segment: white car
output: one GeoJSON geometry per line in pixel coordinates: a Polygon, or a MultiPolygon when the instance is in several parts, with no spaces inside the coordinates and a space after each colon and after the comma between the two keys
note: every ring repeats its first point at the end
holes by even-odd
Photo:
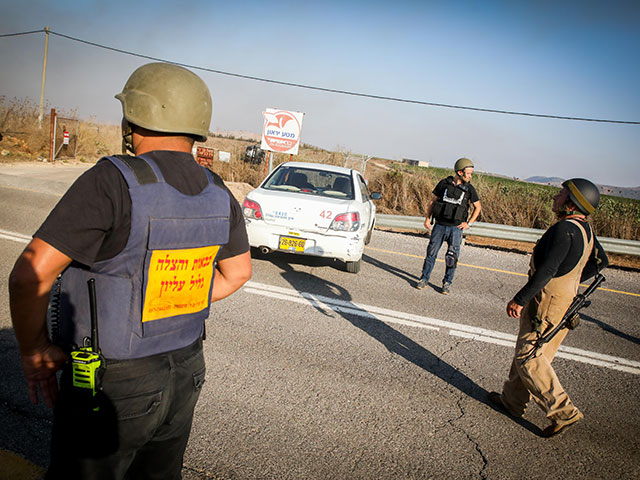
{"type": "Polygon", "coordinates": [[[247,195],[243,204],[243,209],[250,245],[265,253],[275,250],[293,253],[333,258],[344,261],[348,272],[359,273],[365,243],[369,243],[375,224],[376,208],[372,201],[382,197],[379,193],[369,193],[365,180],[359,172],[352,169],[323,164],[296,162],[288,162],[280,165],[254,190],[247,195]]]}

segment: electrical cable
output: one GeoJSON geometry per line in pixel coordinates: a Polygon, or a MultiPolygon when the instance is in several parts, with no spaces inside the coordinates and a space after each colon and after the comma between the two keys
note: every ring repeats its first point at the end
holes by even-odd
{"type": "MultiPolygon", "coordinates": [[[[336,89],[308,85],[276,80],[229,72],[177,62],[124,50],[92,42],[49,30],[48,33],[74,41],[123,54],[160,62],[172,64],[196,70],[223,75],[268,83],[332,93],[389,101],[422,105],[482,112],[531,117],[566,120],[604,123],[636,125],[640,125],[640,121],[629,121],[591,118],[531,113],[485,108],[456,105],[415,100],[336,89]]],[[[0,35],[0,37],[23,35],[34,33],[47,32],[43,29],[36,31],[0,35]]]]}
{"type": "Polygon", "coordinates": [[[41,30],[31,31],[27,32],[23,32],[8,34],[0,34],[0,38],[3,37],[8,37],[26,35],[36,33],[46,32],[45,31],[44,29],[41,30]]]}

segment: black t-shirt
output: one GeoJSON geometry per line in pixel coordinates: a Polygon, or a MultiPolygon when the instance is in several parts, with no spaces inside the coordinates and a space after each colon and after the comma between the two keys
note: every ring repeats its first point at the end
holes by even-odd
{"type": "MultiPolygon", "coordinates": [[[[526,305],[551,279],[565,275],[575,267],[581,258],[584,247],[583,237],[580,228],[569,220],[562,220],[551,226],[539,240],[533,250],[533,262],[535,271],[526,284],[514,297],[515,302],[522,306],[526,305]]],[[[581,282],[591,278],[608,265],[608,257],[595,237],[594,246],[588,261],[581,274],[581,282]]],[[[591,228],[588,223],[580,221],[581,225],[585,228],[588,242],[593,234],[591,228]]]]}
{"type": "MultiPolygon", "coordinates": [[[[64,195],[34,235],[51,245],[74,260],[87,266],[91,266],[96,262],[113,258],[124,249],[129,237],[131,222],[131,200],[126,182],[119,170],[110,161],[101,161],[79,177],[64,195]]],[[[182,193],[188,195],[195,195],[201,192],[208,183],[207,176],[202,167],[195,162],[191,154],[182,152],[166,151],[155,151],[145,154],[157,163],[167,183],[182,193]]],[[[249,248],[245,224],[240,205],[229,191],[230,203],[230,224],[229,241],[220,250],[218,260],[232,257],[247,252],[249,248]]],[[[214,173],[215,183],[228,191],[221,178],[214,173]]]]}
{"type": "MultiPolygon", "coordinates": [[[[441,201],[449,185],[454,185],[453,177],[449,176],[439,181],[432,193],[441,201]]],[[[474,187],[471,183],[462,184],[462,188],[466,190],[465,196],[466,194],[468,197],[468,202],[467,206],[478,201],[479,197],[474,187]]],[[[435,216],[435,221],[441,225],[456,226],[463,222],[458,221],[447,219],[441,216],[435,216]]],[[[466,214],[468,216],[468,208],[466,214]]]]}

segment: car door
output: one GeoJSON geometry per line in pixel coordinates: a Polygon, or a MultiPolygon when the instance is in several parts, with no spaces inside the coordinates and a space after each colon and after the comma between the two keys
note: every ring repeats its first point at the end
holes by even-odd
{"type": "Polygon", "coordinates": [[[368,188],[365,181],[362,176],[358,173],[356,173],[356,183],[361,195],[361,199],[362,224],[366,226],[365,233],[369,232],[372,226],[375,215],[375,206],[372,201],[370,195],[368,188]]]}

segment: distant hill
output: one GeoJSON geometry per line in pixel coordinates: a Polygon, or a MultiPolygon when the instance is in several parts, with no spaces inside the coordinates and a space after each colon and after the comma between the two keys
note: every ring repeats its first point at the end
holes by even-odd
{"type": "Polygon", "coordinates": [[[564,179],[556,177],[531,176],[524,181],[535,183],[545,184],[557,186],[560,186],[564,179]]]}
{"type": "MultiPolygon", "coordinates": [[[[640,200],[640,187],[621,187],[605,185],[598,185],[600,193],[607,195],[640,200]]],[[[531,176],[524,181],[535,183],[557,186],[561,185],[564,179],[557,177],[531,176]]]]}

